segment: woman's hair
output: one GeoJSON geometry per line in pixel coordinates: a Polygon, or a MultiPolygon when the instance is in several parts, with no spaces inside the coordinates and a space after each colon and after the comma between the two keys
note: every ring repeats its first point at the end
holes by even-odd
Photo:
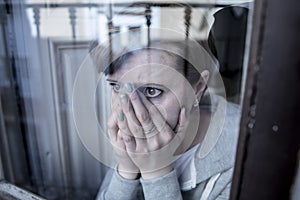
{"type": "Polygon", "coordinates": [[[162,49],[153,48],[149,48],[145,47],[147,48],[143,48],[127,52],[116,59],[107,67],[106,67],[104,71],[105,75],[109,75],[114,73],[115,72],[120,68],[131,58],[137,56],[144,56],[146,55],[141,53],[147,51],[155,51],[156,53],[160,53],[161,56],[171,58],[171,62],[175,64],[171,66],[180,73],[188,80],[191,85],[194,85],[200,78],[200,73],[193,67],[191,63],[181,56],[166,50],[162,49]]]}

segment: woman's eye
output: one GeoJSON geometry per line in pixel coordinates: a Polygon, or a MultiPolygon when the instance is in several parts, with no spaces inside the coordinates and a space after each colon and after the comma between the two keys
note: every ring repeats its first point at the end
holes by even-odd
{"type": "Polygon", "coordinates": [[[110,83],[111,86],[113,90],[117,93],[118,93],[120,89],[120,85],[115,83],[110,83]]]}
{"type": "Polygon", "coordinates": [[[144,94],[146,97],[151,98],[158,97],[163,91],[159,89],[150,87],[146,87],[144,90],[144,94]]]}

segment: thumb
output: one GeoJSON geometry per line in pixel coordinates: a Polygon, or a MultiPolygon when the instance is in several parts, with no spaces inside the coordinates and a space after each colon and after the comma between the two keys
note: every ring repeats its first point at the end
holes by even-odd
{"type": "Polygon", "coordinates": [[[174,130],[175,134],[176,134],[183,131],[185,129],[186,125],[186,120],[187,122],[186,115],[186,110],[183,106],[180,111],[179,116],[178,123],[174,130]]]}
{"type": "Polygon", "coordinates": [[[175,129],[175,138],[176,136],[179,141],[177,142],[182,142],[185,136],[185,132],[187,125],[186,109],[183,107],[182,107],[180,112],[179,121],[175,129]]]}

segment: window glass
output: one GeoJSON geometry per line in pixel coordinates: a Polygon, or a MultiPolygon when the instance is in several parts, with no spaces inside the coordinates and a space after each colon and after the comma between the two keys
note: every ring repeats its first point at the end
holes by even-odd
{"type": "Polygon", "coordinates": [[[182,195],[183,199],[204,199],[218,196],[229,198],[230,186],[234,163],[238,134],[242,99],[247,67],[251,25],[252,1],[240,0],[219,0],[167,1],[129,1],[119,0],[112,3],[108,1],[27,0],[1,4],[0,71],[0,149],[4,178],[8,181],[48,199],[121,199],[127,195],[130,199],[156,198],[156,194],[172,197],[182,195]],[[170,190],[165,190],[168,185],[170,190]]]}

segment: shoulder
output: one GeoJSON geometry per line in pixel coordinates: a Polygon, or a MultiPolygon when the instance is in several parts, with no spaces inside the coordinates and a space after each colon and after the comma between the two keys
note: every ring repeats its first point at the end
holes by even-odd
{"type": "Polygon", "coordinates": [[[213,185],[213,187],[209,189],[205,187],[201,195],[207,195],[207,199],[229,199],[229,195],[235,161],[236,149],[238,139],[241,110],[239,105],[225,101],[225,107],[223,124],[220,130],[220,135],[216,134],[215,141],[216,139],[215,145],[211,149],[208,154],[204,157],[199,157],[199,154],[196,154],[195,161],[195,165],[197,173],[197,183],[201,185],[201,183],[213,185]]]}
{"type": "Polygon", "coordinates": [[[206,135],[208,139],[204,139],[202,145],[201,143],[202,149],[200,147],[195,157],[195,161],[197,172],[197,181],[200,182],[208,179],[216,174],[221,173],[233,168],[235,159],[236,149],[238,137],[239,130],[240,114],[241,113],[239,105],[232,103],[220,98],[219,100],[222,104],[223,113],[220,118],[215,120],[216,122],[212,121],[210,127],[212,131],[208,131],[206,135]],[[210,150],[204,154],[200,151],[204,149],[203,146],[210,150]],[[210,143],[209,147],[205,147],[206,143],[210,143]],[[216,126],[217,128],[213,127],[216,126]]]}

